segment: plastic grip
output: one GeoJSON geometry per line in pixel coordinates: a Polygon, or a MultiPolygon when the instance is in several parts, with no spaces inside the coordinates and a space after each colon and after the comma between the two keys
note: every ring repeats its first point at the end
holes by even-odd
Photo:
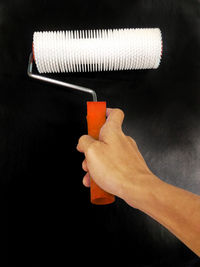
{"type": "MultiPolygon", "coordinates": [[[[94,138],[97,139],[99,138],[99,133],[101,128],[105,122],[106,120],[106,102],[87,102],[87,116],[88,134],[94,138]]],[[[109,204],[115,201],[115,196],[105,191],[98,186],[90,176],[90,195],[91,203],[98,205],[104,205],[109,204]]]]}

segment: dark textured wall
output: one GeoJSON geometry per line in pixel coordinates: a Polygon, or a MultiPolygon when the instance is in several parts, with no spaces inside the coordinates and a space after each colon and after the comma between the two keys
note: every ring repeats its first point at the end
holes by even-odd
{"type": "Polygon", "coordinates": [[[2,216],[4,224],[3,231],[5,235],[4,254],[9,260],[9,264],[25,263],[27,267],[32,264],[57,263],[53,266],[60,266],[59,261],[73,266],[80,261],[87,266],[95,266],[103,261],[105,266],[111,265],[132,266],[199,266],[198,258],[167,230],[145,214],[130,207],[119,198],[113,205],[99,207],[91,205],[89,201],[89,191],[82,186],[82,176],[81,163],[83,158],[75,149],[79,137],[86,132],[86,107],[87,95],[75,92],[33,80],[27,77],[26,71],[34,30],[60,30],[141,27],[159,27],[163,35],[163,58],[159,69],[110,73],[99,73],[58,75],[53,77],[96,89],[100,100],[106,100],[109,107],[118,107],[124,110],[126,116],[123,127],[126,134],[132,136],[136,141],[147,163],[153,172],[165,181],[200,195],[200,62],[200,4],[198,0],[176,1],[172,0],[126,1],[113,0],[91,1],[4,0],[0,0],[0,165],[2,216]]]}

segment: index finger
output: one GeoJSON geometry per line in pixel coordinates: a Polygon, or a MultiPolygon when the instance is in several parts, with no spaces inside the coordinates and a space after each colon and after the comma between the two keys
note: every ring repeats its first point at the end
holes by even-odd
{"type": "Polygon", "coordinates": [[[79,152],[86,153],[86,152],[88,148],[92,143],[96,141],[96,140],[91,137],[91,136],[88,135],[84,135],[79,138],[77,147],[76,147],[79,152]]]}

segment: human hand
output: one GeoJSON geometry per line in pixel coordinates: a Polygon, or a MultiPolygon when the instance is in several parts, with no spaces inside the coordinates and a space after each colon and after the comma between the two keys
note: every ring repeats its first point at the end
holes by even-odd
{"type": "Polygon", "coordinates": [[[116,109],[107,109],[107,119],[100,131],[99,140],[94,139],[88,135],[83,135],[79,140],[77,147],[78,151],[83,152],[85,156],[82,166],[86,173],[83,179],[83,184],[89,188],[90,182],[89,175],[93,178],[96,184],[106,191],[121,198],[126,201],[129,205],[141,210],[159,222],[175,235],[200,257],[200,232],[199,228],[200,216],[200,197],[190,192],[163,182],[150,171],[137,146],[135,141],[130,137],[124,134],[121,127],[124,117],[123,111],[116,109]]]}
{"type": "Polygon", "coordinates": [[[138,206],[146,185],[150,182],[155,180],[155,177],[147,166],[139,150],[135,141],[130,137],[125,135],[122,130],[122,125],[124,117],[124,113],[119,109],[107,109],[107,119],[100,132],[98,141],[88,135],[84,135],[80,138],[77,146],[77,150],[85,154],[85,158],[82,164],[82,167],[86,174],[83,179],[83,184],[88,187],[90,186],[90,176],[92,177],[96,184],[106,191],[123,199],[127,202],[131,202],[136,207],[138,206]]]}

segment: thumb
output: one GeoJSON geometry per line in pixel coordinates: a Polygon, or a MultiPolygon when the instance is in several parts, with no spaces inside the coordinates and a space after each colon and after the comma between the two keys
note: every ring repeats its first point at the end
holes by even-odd
{"type": "Polygon", "coordinates": [[[111,126],[118,127],[116,128],[120,127],[121,129],[122,125],[124,118],[124,113],[121,109],[115,108],[116,109],[108,108],[107,109],[106,113],[107,117],[106,124],[111,126]]]}
{"type": "Polygon", "coordinates": [[[90,145],[94,142],[96,142],[96,140],[90,136],[88,135],[84,135],[80,137],[78,143],[77,147],[76,147],[79,152],[86,153],[87,150],[90,145]]]}

